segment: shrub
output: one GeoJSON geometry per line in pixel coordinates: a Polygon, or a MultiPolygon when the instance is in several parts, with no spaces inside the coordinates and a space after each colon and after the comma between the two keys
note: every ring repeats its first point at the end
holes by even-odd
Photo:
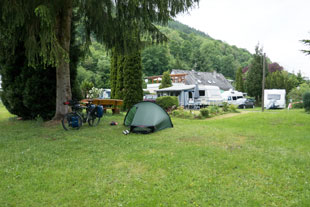
{"type": "Polygon", "coordinates": [[[194,114],[191,113],[191,111],[189,111],[181,109],[179,109],[179,108],[171,112],[171,115],[175,117],[189,119],[196,118],[194,114]]]}
{"type": "Polygon", "coordinates": [[[302,102],[297,102],[299,103],[293,103],[292,108],[299,109],[303,108],[304,106],[302,102]]]}
{"type": "Polygon", "coordinates": [[[173,106],[178,107],[179,104],[178,99],[176,96],[161,96],[163,97],[159,97],[156,99],[156,103],[164,109],[166,110],[170,110],[173,106]]]}
{"type": "Polygon", "coordinates": [[[306,112],[310,112],[310,92],[306,92],[303,96],[303,104],[306,112]]]}
{"type": "Polygon", "coordinates": [[[222,108],[222,109],[224,112],[228,112],[229,110],[229,104],[226,102],[224,102],[222,108]]]}
{"type": "Polygon", "coordinates": [[[92,99],[95,98],[99,98],[100,94],[102,93],[104,89],[100,88],[100,89],[94,87],[93,86],[91,90],[89,90],[87,97],[88,98],[92,99]]]}
{"type": "Polygon", "coordinates": [[[229,105],[229,110],[230,112],[234,112],[234,113],[238,112],[237,109],[238,108],[234,105],[229,105]]]}
{"type": "Polygon", "coordinates": [[[219,113],[219,107],[217,106],[211,106],[210,108],[210,112],[211,114],[215,114],[219,113]]]}
{"type": "Polygon", "coordinates": [[[200,115],[205,118],[208,118],[209,116],[209,109],[205,108],[201,109],[200,110],[200,115]]]}

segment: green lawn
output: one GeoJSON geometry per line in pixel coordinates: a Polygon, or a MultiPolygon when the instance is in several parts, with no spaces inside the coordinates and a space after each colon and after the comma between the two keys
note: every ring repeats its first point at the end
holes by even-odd
{"type": "Polygon", "coordinates": [[[0,105],[0,206],[40,206],[86,206],[121,206],[126,207],[177,206],[310,206],[310,115],[300,110],[279,110],[264,112],[250,112],[222,119],[194,120],[173,119],[174,128],[147,135],[130,134],[126,136],[122,134],[123,125],[110,126],[109,122],[113,120],[122,123],[123,115],[104,117],[98,127],[92,128],[84,125],[79,131],[64,131],[60,125],[49,127],[45,126],[39,121],[18,121],[0,105]]]}

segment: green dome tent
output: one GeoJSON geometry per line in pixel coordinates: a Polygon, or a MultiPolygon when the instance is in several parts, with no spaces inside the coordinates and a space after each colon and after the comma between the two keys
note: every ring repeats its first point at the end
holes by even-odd
{"type": "Polygon", "coordinates": [[[141,102],[139,103],[134,105],[127,113],[124,120],[124,125],[130,127],[130,131],[132,132],[139,133],[149,133],[161,130],[166,128],[170,128],[174,126],[173,125],[169,116],[165,110],[163,109],[158,105],[152,102],[141,102]]]}

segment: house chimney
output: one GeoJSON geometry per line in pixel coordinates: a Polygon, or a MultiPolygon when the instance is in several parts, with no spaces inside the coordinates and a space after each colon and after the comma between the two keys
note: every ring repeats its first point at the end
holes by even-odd
{"type": "Polygon", "coordinates": [[[216,73],[217,75],[216,71],[213,71],[213,77],[216,78],[216,73]]]}

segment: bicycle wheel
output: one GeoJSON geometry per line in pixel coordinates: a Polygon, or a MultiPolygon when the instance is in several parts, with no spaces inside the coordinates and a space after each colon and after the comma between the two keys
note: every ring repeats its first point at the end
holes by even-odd
{"type": "Polygon", "coordinates": [[[99,124],[100,120],[101,119],[95,116],[96,115],[91,115],[89,119],[88,120],[88,124],[91,126],[97,126],[99,124]]]}
{"type": "Polygon", "coordinates": [[[74,130],[72,129],[78,130],[82,125],[82,120],[80,116],[78,114],[74,113],[69,113],[67,114],[66,114],[62,120],[62,125],[65,130],[74,130]]]}

